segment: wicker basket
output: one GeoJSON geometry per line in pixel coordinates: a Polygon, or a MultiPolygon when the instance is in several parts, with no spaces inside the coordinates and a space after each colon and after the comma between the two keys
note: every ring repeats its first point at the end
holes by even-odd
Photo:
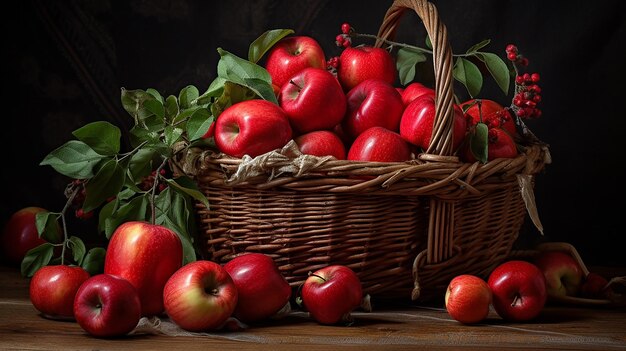
{"type": "Polygon", "coordinates": [[[445,27],[440,21],[435,7],[426,1],[396,0],[387,12],[378,36],[391,39],[402,14],[407,10],[414,10],[423,21],[432,43],[437,96],[435,125],[430,149],[412,161],[401,163],[381,163],[349,161],[300,155],[292,142],[280,150],[254,158],[236,159],[211,150],[185,149],[176,162],[181,171],[193,177],[210,202],[210,210],[198,204],[204,247],[208,259],[223,263],[245,252],[261,252],[272,256],[291,286],[301,285],[309,272],[330,264],[342,264],[351,267],[361,279],[365,293],[382,298],[401,297],[425,300],[442,294],[451,278],[460,273],[484,275],[508,257],[526,216],[527,207],[536,219],[532,190],[533,179],[549,160],[548,148],[543,145],[529,145],[515,159],[498,159],[485,164],[460,162],[452,153],[451,141],[453,120],[452,56],[445,27]]]}

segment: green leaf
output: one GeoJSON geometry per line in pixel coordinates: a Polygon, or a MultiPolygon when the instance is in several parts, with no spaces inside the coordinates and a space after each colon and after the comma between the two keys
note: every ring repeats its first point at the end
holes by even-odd
{"type": "Polygon", "coordinates": [[[35,218],[36,226],[39,236],[46,241],[53,243],[57,243],[61,242],[61,237],[60,228],[57,219],[59,214],[50,212],[37,212],[35,218]]]}
{"type": "Polygon", "coordinates": [[[164,104],[164,100],[162,96],[157,90],[151,88],[147,88],[149,89],[146,89],[146,93],[150,94],[152,96],[158,101],[162,104],[164,104]]]}
{"type": "Polygon", "coordinates": [[[488,158],[488,128],[486,124],[479,122],[476,126],[474,133],[470,134],[470,149],[475,158],[482,163],[486,163],[488,158]]]}
{"type": "Polygon", "coordinates": [[[88,145],[92,149],[96,152],[102,155],[111,156],[120,152],[120,144],[121,132],[119,128],[108,122],[104,121],[97,121],[88,124],[74,131],[73,135],[81,141],[88,145]]]}
{"type": "Polygon", "coordinates": [[[270,48],[274,45],[280,40],[288,35],[293,34],[295,30],[287,29],[275,29],[267,31],[260,36],[251,43],[249,47],[248,55],[248,59],[250,62],[257,63],[270,48]]]}
{"type": "Polygon", "coordinates": [[[96,247],[89,250],[85,256],[82,262],[81,267],[88,272],[93,276],[104,272],[104,263],[106,252],[105,248],[96,247]]]}
{"type": "Polygon", "coordinates": [[[426,56],[421,52],[407,48],[402,48],[398,50],[396,64],[401,84],[406,85],[415,79],[415,68],[416,64],[422,62],[426,61],[426,56]]]}
{"type": "Polygon", "coordinates": [[[32,277],[36,271],[42,267],[47,265],[50,261],[52,259],[54,247],[51,243],[43,243],[27,252],[21,264],[21,272],[22,276],[27,277],[32,277]]]}
{"type": "Polygon", "coordinates": [[[93,169],[98,163],[106,157],[97,153],[93,149],[83,142],[76,140],[71,140],[53,151],[44,158],[40,165],[49,165],[54,168],[57,172],[74,179],[85,179],[93,177],[93,169]]]}
{"type": "Polygon", "coordinates": [[[245,78],[244,81],[244,85],[254,92],[257,95],[263,99],[271,102],[278,105],[278,102],[272,86],[264,80],[256,78],[245,78]]]}
{"type": "Polygon", "coordinates": [[[107,239],[110,239],[110,237],[118,226],[126,221],[139,220],[146,220],[147,209],[149,202],[147,198],[148,194],[145,194],[134,198],[126,204],[121,205],[117,211],[115,211],[111,217],[105,219],[104,230],[107,239]]]}
{"type": "Polygon", "coordinates": [[[210,113],[207,109],[199,109],[192,115],[186,125],[186,132],[188,137],[190,141],[193,141],[202,138],[206,133],[214,120],[210,113]]]}
{"type": "Polygon", "coordinates": [[[136,124],[147,117],[153,115],[153,113],[147,110],[144,105],[145,102],[151,100],[155,100],[154,96],[147,92],[142,90],[128,90],[122,87],[121,92],[121,100],[123,108],[134,118],[136,124]]]}
{"type": "Polygon", "coordinates": [[[187,227],[186,206],[185,195],[170,191],[169,187],[159,194],[155,202],[155,207],[156,211],[155,218],[155,223],[166,227],[174,231],[180,238],[183,248],[183,265],[196,260],[195,251],[189,234],[186,229],[187,227]]]}
{"type": "Polygon", "coordinates": [[[173,145],[178,141],[179,141],[183,133],[183,129],[182,129],[178,127],[170,126],[166,126],[164,131],[165,141],[166,144],[171,147],[173,145]]]}
{"type": "Polygon", "coordinates": [[[178,100],[181,109],[186,109],[191,107],[195,104],[195,100],[199,97],[199,92],[196,87],[192,85],[188,85],[180,91],[178,100]]]}
{"type": "Polygon", "coordinates": [[[510,85],[510,72],[506,64],[498,55],[491,53],[481,52],[477,52],[476,55],[478,58],[486,64],[488,70],[498,85],[505,95],[508,94],[509,89],[510,85]]]}
{"type": "Polygon", "coordinates": [[[470,47],[466,52],[466,54],[472,54],[476,52],[482,48],[490,44],[491,39],[486,39],[470,47]]]}
{"type": "Polygon", "coordinates": [[[207,208],[209,208],[208,200],[204,194],[200,191],[195,182],[194,182],[189,178],[185,176],[174,179],[166,179],[167,183],[175,189],[181,192],[190,196],[194,199],[200,202],[207,208]]]}
{"type": "Polygon", "coordinates": [[[252,78],[261,79],[271,85],[271,78],[268,72],[262,67],[256,64],[238,57],[225,50],[218,48],[217,50],[221,57],[218,63],[217,72],[219,77],[229,80],[238,84],[245,85],[245,78],[252,78]]]}
{"type": "Polygon", "coordinates": [[[177,116],[179,112],[179,108],[178,99],[173,95],[169,95],[164,104],[165,114],[166,119],[168,120],[172,120],[177,116]]]}
{"type": "Polygon", "coordinates": [[[217,76],[211,83],[205,93],[198,97],[199,104],[207,104],[211,102],[212,98],[216,98],[222,95],[224,85],[227,80],[225,78],[217,76]]]}
{"type": "Polygon", "coordinates": [[[102,166],[96,175],[86,183],[86,197],[82,208],[86,213],[95,209],[107,199],[112,196],[117,195],[121,189],[124,183],[126,171],[116,160],[110,160],[102,166]]]}
{"type": "Polygon", "coordinates": [[[160,119],[164,119],[165,115],[165,109],[163,103],[157,100],[149,100],[144,102],[144,106],[147,111],[152,114],[156,116],[160,119]]]}
{"type": "Polygon", "coordinates": [[[432,43],[429,36],[427,35],[425,39],[425,44],[427,48],[432,50],[433,48],[432,43]]]}
{"type": "Polygon", "coordinates": [[[453,70],[453,77],[458,81],[462,83],[466,88],[471,97],[477,96],[480,92],[483,83],[483,79],[479,69],[475,64],[468,60],[460,56],[457,60],[453,70]]]}
{"type": "Polygon", "coordinates": [[[153,168],[152,166],[153,162],[156,158],[159,153],[157,149],[153,147],[145,147],[140,149],[135,153],[131,156],[129,167],[129,171],[131,178],[135,181],[139,181],[143,177],[149,175],[153,168]]]}
{"type": "Polygon", "coordinates": [[[250,89],[242,85],[240,85],[230,81],[225,81],[223,89],[222,94],[211,106],[211,114],[217,118],[219,118],[219,115],[226,109],[234,104],[242,101],[254,99],[256,97],[256,93],[250,89]]]}
{"type": "Polygon", "coordinates": [[[73,258],[77,265],[82,265],[83,259],[85,255],[86,251],[86,247],[81,239],[75,236],[71,236],[68,240],[68,247],[71,251],[73,256],[73,258]]]}
{"type": "Polygon", "coordinates": [[[105,232],[106,227],[105,229],[106,221],[107,219],[112,217],[117,207],[117,204],[119,200],[119,198],[117,199],[109,202],[104,205],[100,210],[98,214],[98,231],[101,232],[105,232]]]}

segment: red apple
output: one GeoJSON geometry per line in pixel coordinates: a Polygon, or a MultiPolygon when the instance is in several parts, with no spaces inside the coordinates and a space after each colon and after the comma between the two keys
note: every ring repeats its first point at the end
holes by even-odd
{"type": "Polygon", "coordinates": [[[483,279],[473,275],[465,274],[455,277],[451,280],[446,291],[445,298],[445,303],[446,309],[452,318],[464,324],[471,324],[481,322],[487,317],[492,299],[492,292],[488,285],[483,279]]]}
{"type": "Polygon", "coordinates": [[[492,271],[487,282],[493,294],[493,305],[495,310],[503,319],[511,321],[526,321],[536,318],[542,310],[547,300],[547,295],[545,277],[539,268],[530,262],[518,260],[512,260],[501,264],[492,271]]]}
{"type": "Polygon", "coordinates": [[[516,136],[516,128],[515,123],[508,109],[505,109],[502,105],[492,100],[484,99],[472,99],[461,104],[461,108],[464,110],[467,108],[465,112],[471,125],[475,125],[481,121],[489,127],[502,127],[512,136],[516,136]]]}
{"type": "Polygon", "coordinates": [[[434,89],[429,88],[418,82],[412,82],[403,90],[401,95],[404,106],[408,106],[411,102],[421,96],[425,95],[435,97],[435,93],[434,89]]]}
{"type": "Polygon", "coordinates": [[[608,283],[607,279],[600,275],[591,271],[584,279],[581,286],[580,292],[580,296],[585,298],[598,299],[607,299],[607,289],[608,283]]]}
{"type": "Polygon", "coordinates": [[[247,100],[233,105],[224,110],[217,119],[215,130],[215,143],[220,151],[232,156],[240,158],[246,155],[254,157],[282,147],[292,138],[292,130],[285,112],[277,105],[265,100],[247,100]]]}
{"type": "Polygon", "coordinates": [[[19,266],[28,251],[46,242],[44,239],[39,236],[36,226],[36,214],[40,212],[49,212],[42,208],[32,206],[23,208],[13,213],[5,225],[0,242],[3,260],[12,265],[19,266]]]}
{"type": "Polygon", "coordinates": [[[381,80],[391,85],[395,82],[397,74],[394,60],[390,53],[385,49],[368,46],[359,46],[357,47],[349,47],[344,49],[339,58],[339,64],[337,74],[338,79],[345,91],[349,91],[365,80],[372,79],[381,80]]]}
{"type": "Polygon", "coordinates": [[[385,128],[381,127],[372,127],[359,135],[353,143],[349,150],[347,160],[354,160],[380,162],[401,162],[411,159],[411,151],[409,146],[400,135],[385,128]]]}
{"type": "Polygon", "coordinates": [[[238,296],[237,289],[230,276],[223,267],[216,263],[211,261],[200,260],[187,264],[175,272],[166,283],[163,293],[165,310],[169,317],[178,325],[184,329],[191,331],[203,331],[219,329],[232,314],[237,304],[238,296]]]}
{"type": "Polygon", "coordinates": [[[279,97],[279,104],[285,112],[293,128],[301,133],[305,133],[317,130],[331,129],[342,120],[346,111],[346,97],[339,83],[331,72],[318,68],[305,68],[290,78],[288,82],[283,85],[279,97]]]}
{"type": "Polygon", "coordinates": [[[163,291],[165,284],[172,274],[181,267],[183,259],[183,251],[181,242],[176,233],[166,227],[132,220],[121,225],[114,231],[109,242],[105,258],[104,273],[116,275],[129,281],[137,290],[141,303],[141,311],[143,316],[151,316],[160,314],[163,310],[163,291]]]}
{"type": "MultiPolygon", "coordinates": [[[[435,116],[435,99],[432,95],[426,94],[411,102],[405,109],[402,115],[400,125],[400,134],[406,141],[423,149],[426,150],[430,144],[435,116]]],[[[462,143],[466,133],[466,120],[461,109],[456,105],[454,105],[454,121],[453,148],[456,150],[462,143]]]]}
{"type": "Polygon", "coordinates": [[[363,296],[361,283],[357,275],[349,267],[342,265],[332,265],[320,269],[309,275],[302,287],[302,301],[305,307],[313,318],[318,322],[322,324],[335,324],[348,318],[349,314],[355,309],[360,306],[363,296]]]}
{"type": "Polygon", "coordinates": [[[270,317],[274,315],[289,303],[291,292],[291,288],[271,257],[267,255],[259,253],[248,253],[236,257],[224,265],[224,269],[230,274],[237,288],[239,295],[239,299],[234,314],[235,317],[246,323],[256,322],[270,317]]]}
{"type": "Polygon", "coordinates": [[[311,132],[301,135],[294,139],[300,150],[304,154],[312,155],[321,157],[329,155],[334,157],[339,160],[342,160],[346,158],[346,151],[343,142],[338,135],[330,131],[324,130],[320,130],[311,132]]]}
{"type": "Polygon", "coordinates": [[[572,296],[577,296],[583,282],[583,270],[573,256],[568,253],[560,251],[543,251],[535,258],[534,263],[543,273],[546,279],[546,286],[548,295],[557,297],[572,296]]]}
{"type": "Polygon", "coordinates": [[[346,133],[354,139],[360,134],[371,127],[383,127],[392,131],[398,131],[404,107],[401,96],[393,86],[386,82],[376,79],[371,79],[361,83],[348,92],[347,97],[347,108],[346,115],[343,122],[343,128],[346,133]]]}
{"type": "Polygon", "coordinates": [[[325,69],[326,65],[326,59],[322,48],[316,40],[307,36],[294,36],[283,38],[278,42],[268,51],[265,66],[272,79],[272,83],[279,87],[283,87],[289,80],[293,76],[305,68],[310,67],[325,69]]]}
{"type": "Polygon", "coordinates": [[[107,274],[99,274],[90,278],[83,283],[76,294],[73,309],[76,320],[81,327],[91,335],[99,337],[112,337],[125,335],[135,328],[141,317],[141,303],[136,290],[132,284],[120,277],[107,274]]]}
{"type": "Polygon", "coordinates": [[[73,307],[75,296],[81,284],[90,278],[90,274],[85,270],[78,266],[54,265],[52,266],[44,266],[37,270],[30,281],[29,292],[30,300],[34,307],[46,317],[56,319],[74,319],[73,307]]]}
{"type": "MultiPolygon", "coordinates": [[[[518,154],[517,147],[511,136],[503,128],[492,128],[488,130],[487,162],[499,158],[515,158],[518,154]]],[[[472,152],[468,143],[465,147],[464,158],[466,162],[476,162],[477,159],[472,152]]]]}

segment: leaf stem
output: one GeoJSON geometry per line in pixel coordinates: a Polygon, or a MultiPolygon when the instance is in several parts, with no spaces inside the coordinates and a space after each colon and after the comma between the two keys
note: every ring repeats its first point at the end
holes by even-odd
{"type": "Polygon", "coordinates": [[[73,187],[69,197],[61,212],[58,214],[61,219],[62,226],[64,238],[63,243],[61,255],[61,265],[63,265],[65,257],[65,252],[67,248],[68,238],[67,222],[66,221],[65,215],[67,211],[71,205],[75,197],[78,193],[81,187],[73,185],[73,187]]]}
{"type": "Polygon", "coordinates": [[[156,190],[158,189],[159,181],[161,177],[160,171],[165,167],[169,160],[169,157],[164,157],[162,162],[157,168],[155,172],[153,185],[150,191],[150,197],[149,197],[151,212],[151,224],[156,224],[156,207],[155,203],[156,195],[156,190]]]}
{"type": "MultiPolygon", "coordinates": [[[[390,40],[381,38],[376,35],[359,33],[354,32],[349,35],[356,37],[367,38],[371,39],[382,40],[383,42],[392,46],[397,46],[413,50],[424,53],[433,54],[433,51],[420,47],[390,40]]],[[[471,53],[459,54],[453,54],[452,57],[468,57],[475,56],[476,51],[471,53]]]]}
{"type": "Polygon", "coordinates": [[[144,146],[148,143],[148,141],[144,141],[141,143],[136,147],[132,150],[128,152],[121,154],[118,160],[119,161],[121,161],[135,153],[144,146]]]}

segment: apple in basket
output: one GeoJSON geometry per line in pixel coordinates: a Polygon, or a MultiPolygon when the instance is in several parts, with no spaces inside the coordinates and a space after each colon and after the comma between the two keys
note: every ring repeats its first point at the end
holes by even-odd
{"type": "MultiPolygon", "coordinates": [[[[488,137],[487,160],[488,162],[497,158],[515,158],[518,154],[517,147],[515,142],[508,132],[499,127],[498,127],[488,129],[488,137]]],[[[463,148],[463,157],[466,162],[476,162],[477,160],[476,156],[472,153],[469,143],[467,143],[463,148]]]]}
{"type": "Polygon", "coordinates": [[[397,75],[395,61],[389,52],[385,49],[368,46],[360,46],[356,47],[348,47],[344,49],[339,58],[339,64],[337,74],[338,79],[346,92],[352,89],[362,82],[369,79],[376,79],[381,80],[391,85],[395,82],[397,75]]]}
{"type": "Polygon", "coordinates": [[[471,324],[480,322],[486,318],[488,314],[492,299],[492,293],[487,283],[481,278],[474,275],[466,274],[455,276],[450,282],[445,293],[445,306],[447,311],[451,317],[460,322],[466,324],[471,324]]]}
{"type": "Polygon", "coordinates": [[[337,159],[342,160],[346,158],[346,151],[343,142],[337,134],[327,130],[320,130],[311,132],[298,136],[294,140],[303,154],[311,155],[323,157],[324,156],[333,156],[337,159]]]}
{"type": "Polygon", "coordinates": [[[514,136],[516,135],[516,130],[515,123],[508,109],[505,108],[495,101],[486,99],[480,99],[480,104],[478,99],[471,99],[461,104],[460,106],[465,112],[470,119],[469,123],[475,125],[481,121],[491,127],[502,127],[507,131],[509,135],[514,136]]]}
{"type": "Polygon", "coordinates": [[[237,103],[224,110],[217,119],[214,138],[217,148],[224,153],[239,158],[247,155],[254,157],[282,147],[292,138],[292,130],[286,114],[279,106],[268,101],[255,99],[237,103]]]}
{"type": "Polygon", "coordinates": [[[503,263],[496,267],[490,274],[487,282],[493,294],[493,306],[498,315],[504,319],[510,321],[527,321],[536,318],[543,309],[547,299],[546,283],[544,275],[538,267],[530,262],[519,260],[512,260],[503,263]]]}
{"type": "Polygon", "coordinates": [[[113,233],[108,245],[104,266],[104,273],[116,275],[129,281],[137,290],[141,303],[142,316],[149,316],[157,315],[163,312],[163,291],[165,284],[172,274],[181,267],[183,259],[183,251],[181,242],[176,233],[162,225],[153,225],[146,222],[132,221],[121,224],[113,233]]]}
{"type": "Polygon", "coordinates": [[[90,278],[90,274],[84,269],[78,266],[59,265],[43,266],[35,272],[30,282],[29,291],[30,300],[34,307],[46,317],[56,319],[74,319],[73,307],[76,294],[81,285],[90,278]]]}
{"type": "Polygon", "coordinates": [[[411,159],[411,150],[409,144],[405,142],[399,134],[382,127],[372,127],[359,135],[350,147],[347,158],[349,160],[360,161],[383,162],[402,162],[411,159]]]}
{"type": "Polygon", "coordinates": [[[325,324],[335,324],[341,321],[351,321],[350,313],[361,304],[363,297],[361,282],[355,272],[348,267],[343,265],[332,265],[320,269],[309,275],[303,285],[301,295],[303,305],[310,314],[318,323],[325,324]]]}
{"type": "Polygon", "coordinates": [[[141,317],[141,302],[136,289],[130,282],[120,277],[107,274],[99,274],[90,278],[83,283],[76,294],[73,310],[76,320],[81,327],[91,335],[99,337],[112,337],[125,335],[135,328],[141,317]]]}
{"type": "Polygon", "coordinates": [[[342,121],[346,110],[346,97],[339,83],[333,74],[324,69],[310,67],[302,70],[290,78],[283,86],[279,95],[279,104],[286,113],[293,128],[300,133],[304,133],[319,130],[329,130],[342,121]]]}
{"type": "Polygon", "coordinates": [[[201,260],[187,264],[175,272],[166,283],[163,293],[165,310],[169,317],[178,325],[184,329],[191,331],[203,331],[219,329],[232,314],[237,304],[238,296],[237,288],[227,271],[220,265],[211,261],[201,260]]]}
{"type": "Polygon", "coordinates": [[[542,271],[546,279],[546,284],[548,296],[554,297],[577,296],[583,283],[583,270],[573,256],[568,253],[561,251],[542,251],[533,261],[536,266],[542,271]]]}
{"type": "Polygon", "coordinates": [[[326,69],[326,60],[323,50],[319,44],[315,39],[308,36],[293,36],[284,38],[277,42],[269,51],[265,63],[265,67],[269,74],[272,80],[272,84],[278,87],[283,87],[295,74],[308,67],[326,69]]]}
{"type": "Polygon", "coordinates": [[[291,296],[291,287],[279,270],[273,259],[269,256],[261,253],[248,253],[235,257],[224,265],[224,269],[228,272],[237,288],[239,296],[237,305],[233,315],[243,322],[249,323],[261,321],[274,315],[287,305],[291,296]]]}
{"type": "Polygon", "coordinates": [[[371,79],[360,83],[347,93],[347,108],[346,115],[342,123],[343,130],[350,136],[354,138],[369,128],[378,126],[386,128],[392,131],[398,131],[404,107],[401,96],[393,86],[386,82],[378,79],[371,79]]]}
{"type": "MultiPolygon", "coordinates": [[[[434,96],[427,94],[413,100],[405,109],[402,115],[400,125],[400,135],[408,142],[425,150],[429,147],[432,134],[436,110],[436,104],[434,96]]],[[[467,123],[462,111],[457,105],[454,105],[454,123],[453,148],[455,149],[459,147],[465,136],[467,123]]]]}
{"type": "Polygon", "coordinates": [[[404,88],[401,92],[402,99],[405,106],[407,106],[414,100],[421,96],[426,95],[432,96],[434,98],[435,94],[434,90],[425,86],[421,83],[417,82],[412,82],[404,88]]]}

